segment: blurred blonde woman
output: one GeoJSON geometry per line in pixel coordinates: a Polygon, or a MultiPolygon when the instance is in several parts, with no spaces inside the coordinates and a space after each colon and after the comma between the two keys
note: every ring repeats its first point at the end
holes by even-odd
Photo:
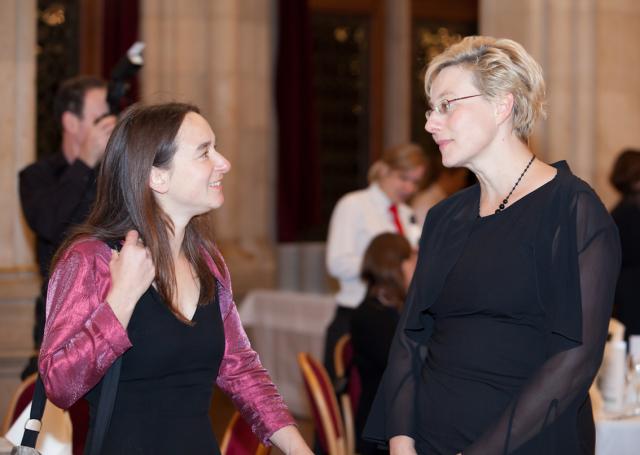
{"type": "Polygon", "coordinates": [[[588,391],[601,361],[620,263],[620,246],[616,227],[597,195],[587,184],[572,174],[566,162],[550,165],[535,157],[527,144],[535,121],[543,112],[545,89],[541,68],[520,44],[510,40],[475,36],[454,44],[431,62],[424,78],[428,104],[426,128],[439,146],[445,167],[466,167],[476,175],[479,183],[454,195],[430,209],[421,238],[416,271],[390,353],[389,362],[365,429],[365,437],[390,444],[391,454],[512,454],[585,454],[594,452],[594,425],[588,391]]]}
{"type": "Polygon", "coordinates": [[[349,331],[350,316],[355,308],[364,298],[367,287],[360,277],[360,270],[365,249],[376,235],[385,232],[394,232],[404,235],[415,247],[420,233],[411,209],[405,202],[419,189],[426,167],[426,157],[421,147],[415,144],[404,144],[385,151],[380,159],[371,165],[368,176],[370,185],[365,189],[346,194],[336,204],[330,221],[328,238],[326,263],[329,274],[339,282],[339,290],[335,297],[337,303],[335,316],[327,330],[325,348],[325,365],[333,378],[333,350],[338,339],[349,331]]]}

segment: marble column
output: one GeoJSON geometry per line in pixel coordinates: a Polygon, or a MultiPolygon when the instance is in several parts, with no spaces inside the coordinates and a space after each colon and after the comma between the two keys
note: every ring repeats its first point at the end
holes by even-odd
{"type": "Polygon", "coordinates": [[[32,240],[22,217],[18,197],[17,172],[35,159],[35,100],[36,0],[4,0],[0,17],[0,96],[3,101],[0,105],[0,205],[2,209],[0,220],[0,236],[2,243],[0,250],[0,409],[5,409],[12,394],[19,381],[19,374],[32,350],[33,303],[38,291],[37,271],[32,251],[32,240]]]}
{"type": "Polygon", "coordinates": [[[640,2],[633,0],[597,0],[597,18],[594,24],[597,36],[596,49],[598,58],[596,77],[595,101],[596,123],[596,148],[598,152],[594,180],[594,184],[606,202],[616,202],[618,195],[608,183],[609,174],[615,159],[622,148],[630,146],[640,150],[640,54],[637,47],[640,42],[640,2]]]}
{"type": "Polygon", "coordinates": [[[217,237],[232,273],[237,293],[242,293],[249,287],[272,287],[275,279],[274,239],[275,145],[273,78],[274,50],[274,17],[276,10],[274,0],[185,0],[178,2],[170,0],[142,0],[142,31],[147,47],[145,51],[145,66],[142,72],[144,101],[151,102],[169,100],[185,101],[197,104],[211,124],[217,139],[218,149],[232,162],[232,169],[224,181],[225,205],[215,213],[217,237]]]}
{"type": "Polygon", "coordinates": [[[411,0],[386,0],[384,14],[384,76],[383,80],[384,100],[383,150],[390,147],[410,141],[411,131],[411,31],[411,0]]]}
{"type": "Polygon", "coordinates": [[[640,130],[637,126],[640,119],[640,88],[637,82],[640,75],[640,64],[636,47],[640,37],[640,6],[635,0],[524,0],[516,2],[508,0],[483,0],[480,9],[480,29],[483,34],[514,39],[522,43],[543,66],[548,92],[548,119],[539,123],[533,138],[533,147],[540,156],[549,161],[566,159],[576,174],[591,184],[609,207],[615,203],[616,195],[607,180],[614,160],[622,146],[640,146],[640,130]]]}

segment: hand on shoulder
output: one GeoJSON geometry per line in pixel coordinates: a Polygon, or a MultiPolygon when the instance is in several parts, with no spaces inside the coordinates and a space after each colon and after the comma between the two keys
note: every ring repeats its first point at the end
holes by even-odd
{"type": "Polygon", "coordinates": [[[111,277],[111,287],[107,296],[107,301],[122,324],[126,328],[134,308],[139,299],[149,287],[155,278],[155,268],[149,251],[142,242],[137,231],[133,230],[127,233],[121,252],[113,251],[109,265],[111,277]]]}

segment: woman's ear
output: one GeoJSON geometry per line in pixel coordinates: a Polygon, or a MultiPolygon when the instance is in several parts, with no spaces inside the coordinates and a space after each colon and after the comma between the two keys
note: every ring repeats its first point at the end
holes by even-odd
{"type": "Polygon", "coordinates": [[[169,183],[169,172],[170,171],[153,166],[152,167],[149,178],[149,185],[151,189],[155,192],[162,194],[166,193],[168,191],[169,183]]]}
{"type": "Polygon", "coordinates": [[[512,93],[507,93],[501,96],[494,101],[496,116],[496,118],[499,124],[503,123],[505,121],[510,118],[513,110],[514,102],[514,97],[512,93]]]}

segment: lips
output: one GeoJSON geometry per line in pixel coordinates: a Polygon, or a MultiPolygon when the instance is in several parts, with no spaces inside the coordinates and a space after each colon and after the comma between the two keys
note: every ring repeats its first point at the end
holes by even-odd
{"type": "Polygon", "coordinates": [[[450,139],[439,139],[434,141],[436,142],[441,151],[442,150],[447,147],[446,146],[452,142],[454,141],[450,139]]]}
{"type": "Polygon", "coordinates": [[[214,182],[210,182],[208,185],[209,188],[215,189],[219,189],[223,186],[222,185],[221,181],[216,181],[214,182]]]}

